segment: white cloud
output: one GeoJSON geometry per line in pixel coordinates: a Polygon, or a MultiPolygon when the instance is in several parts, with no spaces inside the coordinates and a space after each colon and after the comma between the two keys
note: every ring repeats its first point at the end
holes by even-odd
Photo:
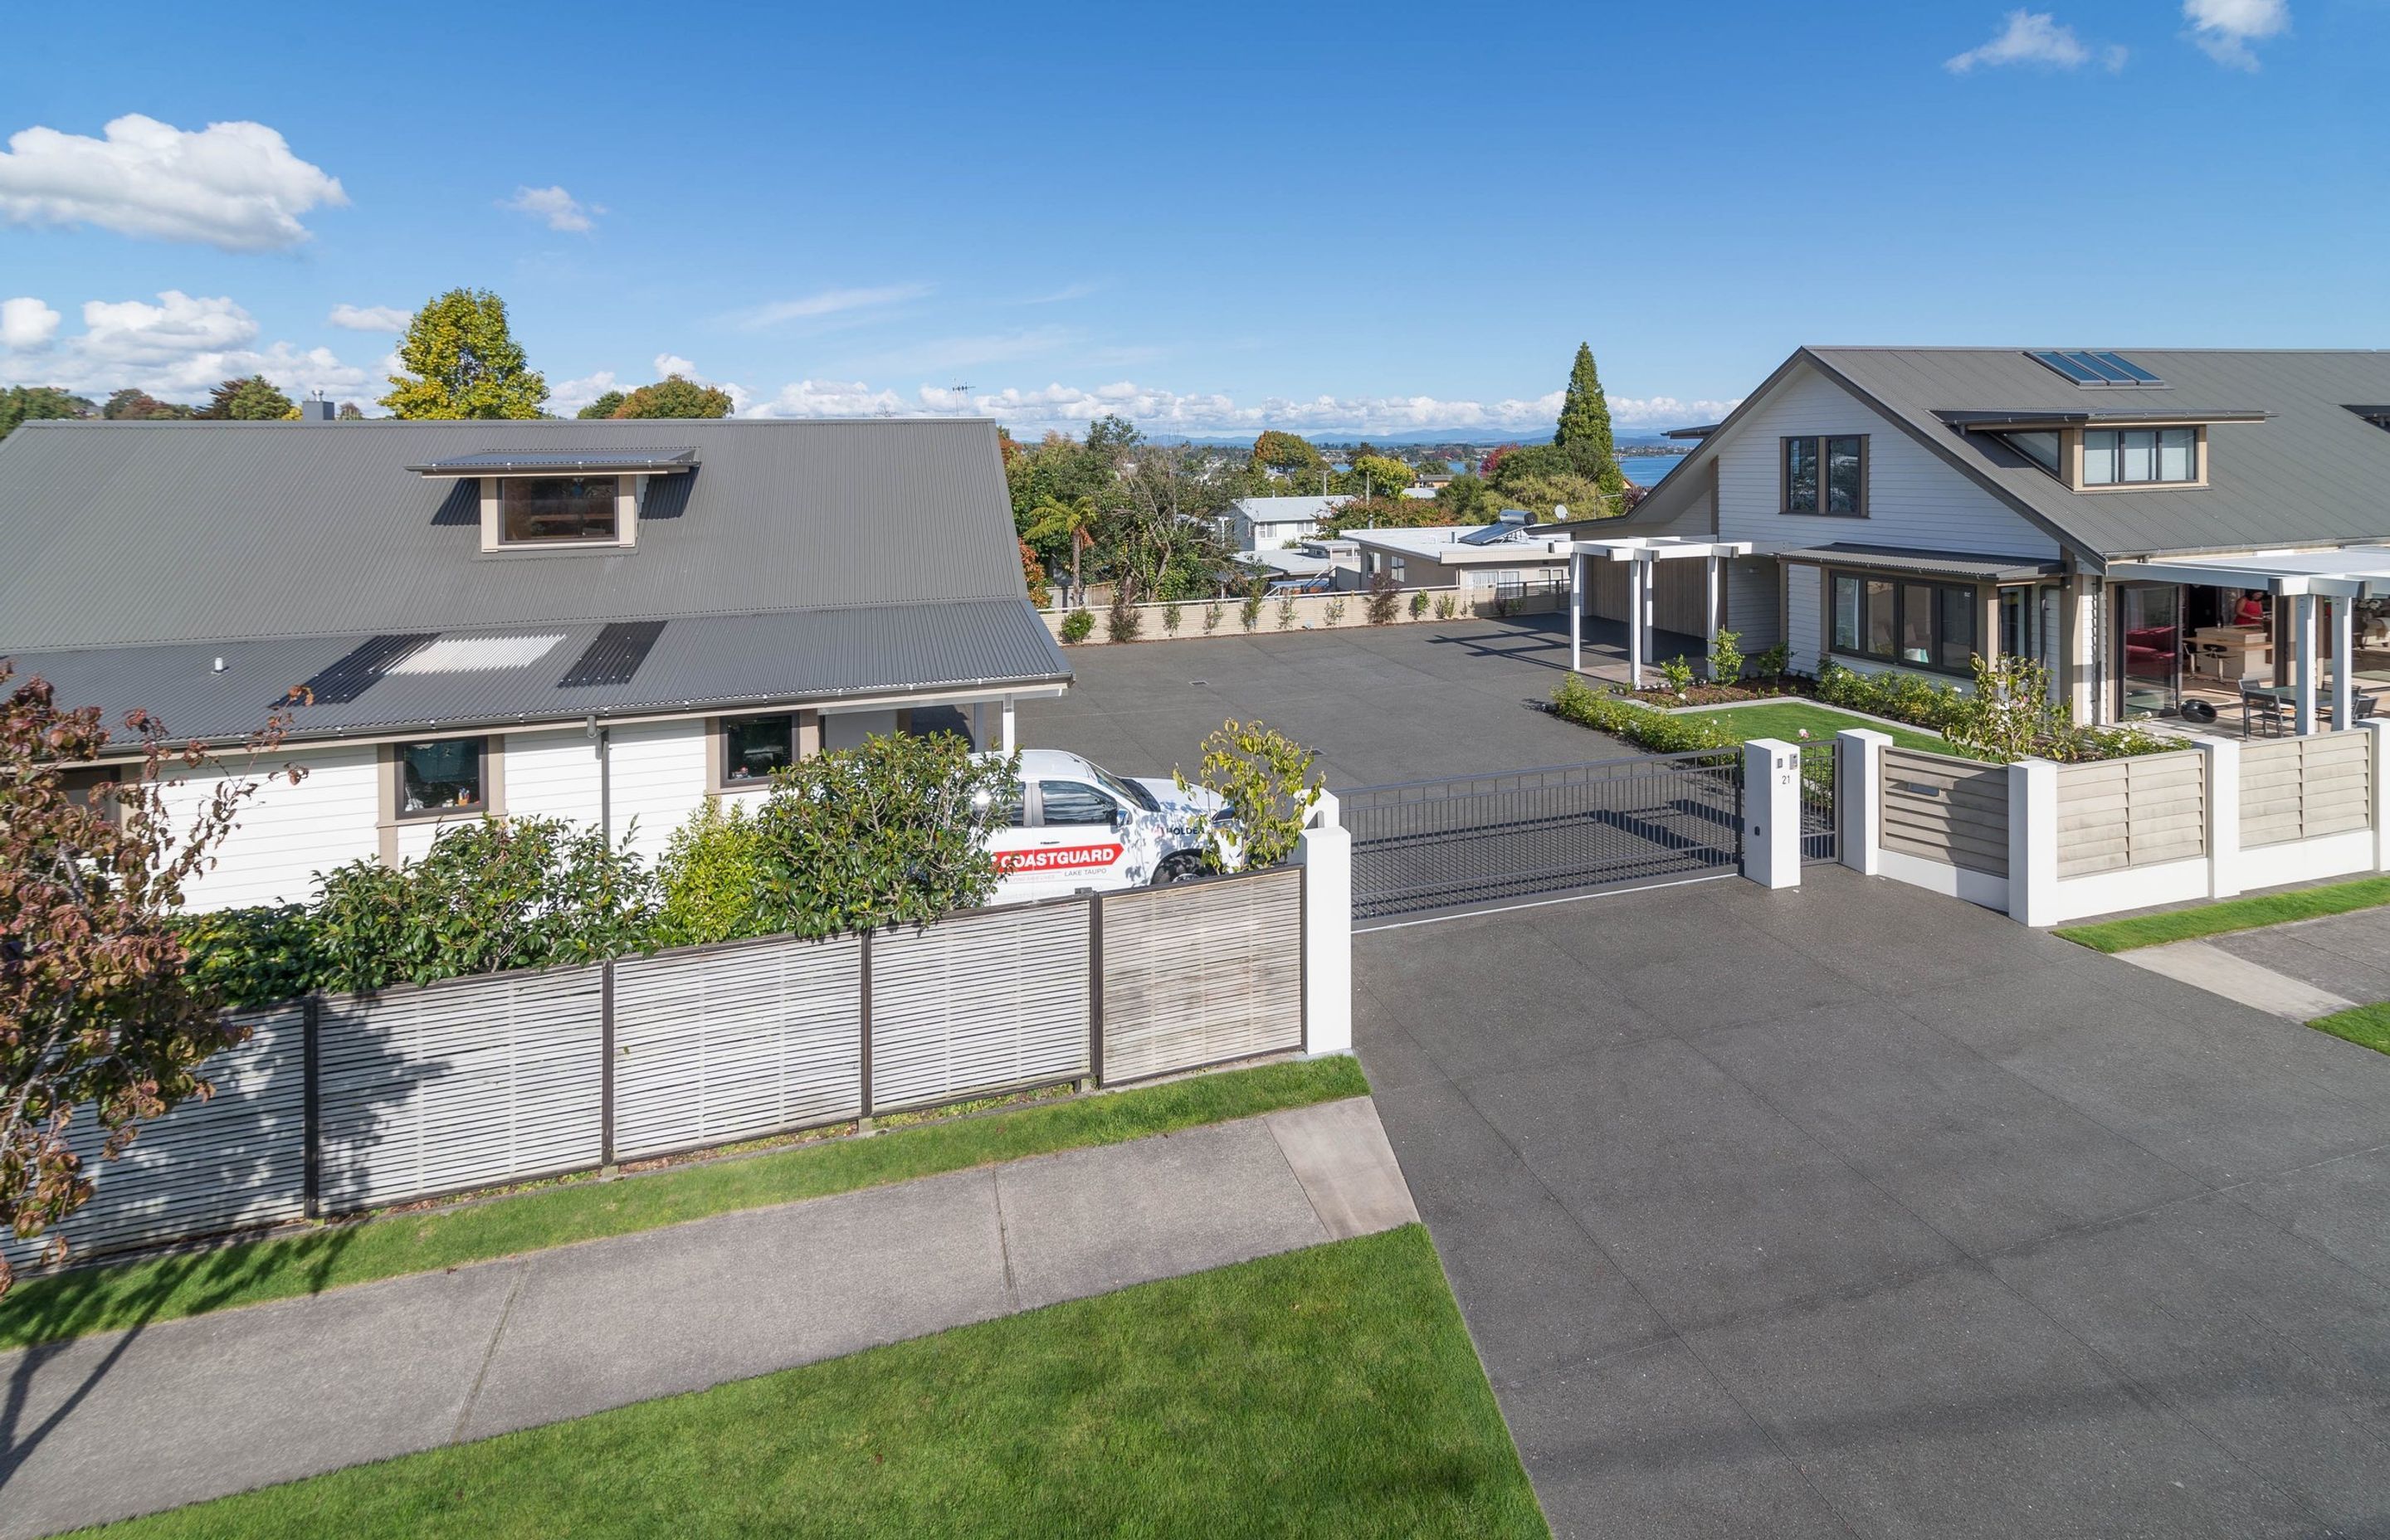
{"type": "MultiPolygon", "coordinates": [[[[2058,23],[2051,13],[2018,9],[2007,13],[2004,28],[1986,43],[1946,60],[1945,68],[1955,73],[1968,73],[1978,66],[2029,64],[2050,69],[2075,70],[2091,61],[2095,51],[2081,41],[2071,27],[2058,23]]],[[[2110,45],[2096,51],[2103,67],[2113,72],[2122,68],[2127,56],[2124,46],[2110,45]]]]}
{"type": "Polygon", "coordinates": [[[878,308],[925,296],[932,290],[931,285],[913,283],[876,287],[830,289],[793,300],[771,302],[733,315],[730,320],[744,329],[761,329],[800,319],[814,319],[863,309],[878,308]]]}
{"type": "Polygon", "coordinates": [[[319,206],[343,206],[349,201],[338,179],[293,155],[280,133],[253,122],[218,122],[190,133],[136,113],[108,122],[101,139],[35,126],[12,135],[0,157],[0,212],[18,225],[96,225],[135,237],[208,244],[237,252],[289,249],[312,237],[299,217],[319,206]]]}
{"type": "Polygon", "coordinates": [[[753,401],[751,393],[736,382],[713,379],[706,375],[689,359],[668,353],[660,353],[651,360],[658,380],[675,374],[699,385],[719,388],[731,397],[733,415],[743,415],[753,401]]]}
{"type": "Polygon", "coordinates": [[[20,297],[0,301],[0,347],[29,350],[43,347],[54,337],[61,321],[60,314],[37,298],[20,297]]]}
{"type": "Polygon", "coordinates": [[[2190,39],[2221,65],[2255,71],[2260,63],[2248,45],[2276,36],[2289,30],[2291,19],[2287,0],[2183,0],[2182,15],[2191,25],[2190,39]]]}
{"type": "Polygon", "coordinates": [[[699,379],[699,372],[694,363],[687,358],[666,353],[656,354],[652,362],[659,379],[676,374],[694,381],[699,379]]]}
{"type": "Polygon", "coordinates": [[[163,399],[197,402],[224,379],[262,374],[293,396],[319,391],[329,399],[366,402],[380,392],[387,366],[375,372],[346,364],[326,347],[300,350],[284,340],[255,347],[260,328],[252,315],[227,297],[194,297],[171,289],[157,295],[159,302],[92,301],[82,306],[83,331],[56,336],[55,316],[42,341],[27,347],[6,327],[0,332],[0,384],[54,385],[94,397],[134,386],[163,399]]]}
{"type": "Polygon", "coordinates": [[[402,309],[389,306],[362,307],[343,302],[336,305],[328,317],[330,325],[346,329],[367,332],[396,332],[405,330],[411,322],[412,313],[402,309]]]}
{"type": "Polygon", "coordinates": [[[542,188],[519,186],[511,199],[501,202],[499,206],[540,219],[552,230],[572,233],[588,233],[594,229],[594,215],[607,212],[603,207],[592,204],[585,205],[559,185],[542,188]]]}
{"type": "Polygon", "coordinates": [[[622,388],[613,370],[599,370],[588,376],[565,381],[552,387],[547,409],[560,416],[572,417],[605,393],[622,388]]]}
{"type": "MultiPolygon", "coordinates": [[[[1107,413],[1126,417],[1150,431],[1189,434],[1241,433],[1273,428],[1315,432],[1548,432],[1556,419],[1563,393],[1486,403],[1426,396],[1266,398],[1247,404],[1223,393],[1186,393],[1124,381],[1087,389],[1055,383],[1034,389],[1012,388],[964,397],[944,387],[925,383],[909,395],[861,382],[805,379],[785,386],[777,394],[742,410],[742,415],[776,417],[825,417],[867,416],[981,416],[1027,430],[1075,428],[1107,413]]],[[[1610,399],[1614,425],[1633,429],[1677,426],[1719,420],[1734,403],[1663,397],[1610,399]]]]}

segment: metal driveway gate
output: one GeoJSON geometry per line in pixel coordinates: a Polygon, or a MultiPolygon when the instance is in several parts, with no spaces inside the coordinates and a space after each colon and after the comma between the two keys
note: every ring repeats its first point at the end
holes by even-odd
{"type": "Polygon", "coordinates": [[[1342,824],[1353,836],[1354,915],[1357,920],[1424,913],[1544,894],[1704,875],[1735,869],[1741,858],[1741,752],[1695,751],[1341,790],[1342,824]]]}
{"type": "Polygon", "coordinates": [[[1832,739],[1799,744],[1801,780],[1801,853],[1804,864],[1835,862],[1838,857],[1838,829],[1835,796],[1836,777],[1836,744],[1832,739]]]}

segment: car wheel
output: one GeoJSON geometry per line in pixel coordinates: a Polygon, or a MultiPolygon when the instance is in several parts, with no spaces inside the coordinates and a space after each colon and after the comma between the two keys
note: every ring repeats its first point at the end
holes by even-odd
{"type": "Polygon", "coordinates": [[[1165,857],[1159,866],[1152,879],[1152,885],[1163,885],[1188,880],[1201,874],[1201,862],[1199,854],[1189,852],[1181,852],[1165,857]]]}

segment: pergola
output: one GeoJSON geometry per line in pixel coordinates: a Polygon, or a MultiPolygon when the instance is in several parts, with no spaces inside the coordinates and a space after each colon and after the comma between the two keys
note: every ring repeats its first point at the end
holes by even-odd
{"type": "Polygon", "coordinates": [[[2332,726],[2343,731],[2354,725],[2354,599],[2390,596],[2390,546],[2374,545],[2301,551],[2268,551],[2222,556],[2191,556],[2110,562],[2105,574],[2111,582],[2150,582],[2263,590],[2292,601],[2296,733],[2306,735],[2316,731],[2319,687],[2319,597],[2331,601],[2333,633],[2332,726]]]}
{"type": "Polygon", "coordinates": [[[1622,537],[1569,541],[1571,669],[1582,673],[1582,625],[1586,562],[1588,558],[1631,563],[1628,606],[1629,671],[1630,687],[1641,688],[1651,622],[1653,563],[1663,560],[1703,558],[1706,561],[1705,651],[1715,651],[1722,559],[1752,553],[1751,542],[1722,542],[1677,537],[1622,537]]]}

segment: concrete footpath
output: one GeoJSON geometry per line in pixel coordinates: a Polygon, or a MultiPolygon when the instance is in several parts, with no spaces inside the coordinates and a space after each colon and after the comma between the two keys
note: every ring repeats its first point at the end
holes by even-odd
{"type": "Polygon", "coordinates": [[[653,1231],[0,1354],[0,1538],[40,1535],[746,1378],[1051,1303],[1394,1226],[1417,1216],[1369,1098],[1363,1097],[771,1208],[745,1211],[653,1231]]]}

